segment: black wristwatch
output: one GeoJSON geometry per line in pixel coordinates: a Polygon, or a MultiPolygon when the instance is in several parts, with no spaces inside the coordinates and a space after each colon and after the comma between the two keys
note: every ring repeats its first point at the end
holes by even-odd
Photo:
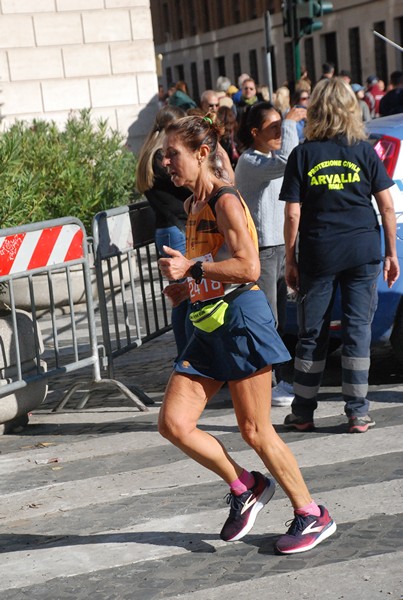
{"type": "Polygon", "coordinates": [[[203,278],[204,274],[203,268],[202,265],[202,261],[198,261],[194,263],[190,269],[190,273],[193,279],[195,280],[196,284],[200,284],[203,278]]]}

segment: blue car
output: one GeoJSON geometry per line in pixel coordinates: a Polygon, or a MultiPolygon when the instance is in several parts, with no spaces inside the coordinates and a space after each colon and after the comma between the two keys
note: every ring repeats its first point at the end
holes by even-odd
{"type": "MultiPolygon", "coordinates": [[[[370,142],[383,162],[389,175],[390,175],[396,184],[390,189],[394,200],[397,222],[397,253],[402,274],[390,290],[384,281],[382,271],[378,281],[378,306],[372,325],[372,343],[377,344],[390,342],[398,360],[403,364],[403,113],[391,116],[375,119],[366,124],[370,142]]],[[[340,336],[340,324],[341,314],[340,299],[336,297],[332,315],[331,332],[331,348],[337,347],[337,340],[340,336]]],[[[296,304],[290,296],[287,307],[287,321],[286,334],[297,335],[297,327],[296,304]]],[[[378,208],[374,200],[374,207],[380,219],[378,208]]]]}

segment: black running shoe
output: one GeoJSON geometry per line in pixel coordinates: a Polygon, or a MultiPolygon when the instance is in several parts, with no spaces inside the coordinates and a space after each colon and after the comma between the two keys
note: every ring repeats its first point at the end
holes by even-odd
{"type": "Polygon", "coordinates": [[[227,502],[230,506],[230,513],[220,533],[220,538],[225,541],[236,541],[241,539],[251,530],[260,511],[269,501],[273,496],[275,489],[275,485],[274,481],[267,478],[260,473],[252,471],[255,480],[255,484],[251,489],[246,491],[238,497],[230,492],[227,496],[227,502]]]}

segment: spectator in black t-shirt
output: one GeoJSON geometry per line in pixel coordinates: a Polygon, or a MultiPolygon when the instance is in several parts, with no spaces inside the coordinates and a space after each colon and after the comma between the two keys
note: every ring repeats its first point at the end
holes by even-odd
{"type": "Polygon", "coordinates": [[[335,67],[335,65],[331,62],[324,62],[322,66],[322,73],[320,79],[321,80],[326,79],[330,79],[334,77],[335,67]]]}
{"type": "Polygon", "coordinates": [[[239,123],[242,116],[249,106],[251,106],[259,101],[260,97],[259,97],[254,79],[250,78],[244,80],[241,90],[242,94],[240,99],[236,106],[237,112],[237,119],[239,123]]]}
{"type": "Polygon", "coordinates": [[[379,105],[379,110],[380,116],[386,116],[403,112],[403,71],[396,71],[391,74],[390,80],[392,87],[382,98],[379,105]]]}
{"type": "MultiPolygon", "coordinates": [[[[160,255],[165,256],[161,248],[165,245],[185,253],[185,230],[187,215],[184,209],[184,201],[192,194],[187,188],[175,186],[162,163],[162,147],[165,136],[165,127],[172,122],[186,116],[186,111],[176,106],[166,105],[158,112],[152,129],[145,141],[141,150],[137,167],[136,178],[136,185],[138,190],[145,195],[155,213],[156,221],[155,241],[160,255]]],[[[172,324],[177,348],[179,354],[186,344],[187,339],[185,326],[188,302],[184,301],[178,306],[172,309],[172,324]]]]}
{"type": "Polygon", "coordinates": [[[380,213],[384,232],[385,250],[383,277],[390,288],[399,276],[399,265],[396,253],[396,217],[392,198],[389,189],[393,184],[376,152],[367,141],[359,106],[351,87],[340,78],[322,80],[314,87],[307,113],[306,140],[291,152],[287,164],[279,200],[285,201],[286,282],[298,295],[299,338],[296,349],[294,376],[294,398],[291,414],[286,417],[284,426],[306,432],[314,427],[313,413],[317,407],[317,397],[326,360],[332,307],[338,286],[341,293],[342,319],[342,390],[349,433],[364,432],[376,424],[368,414],[369,404],[367,394],[370,359],[371,324],[377,303],[377,281],[382,268],[381,240],[377,216],[371,202],[374,195],[380,213]],[[297,257],[297,237],[299,233],[299,248],[297,257]]]}
{"type": "Polygon", "coordinates": [[[339,73],[339,77],[340,77],[347,83],[351,84],[351,73],[347,70],[342,69],[339,73]]]}

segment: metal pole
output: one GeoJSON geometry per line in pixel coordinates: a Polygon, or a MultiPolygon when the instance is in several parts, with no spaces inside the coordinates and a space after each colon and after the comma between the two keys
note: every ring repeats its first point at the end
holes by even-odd
{"type": "Polygon", "coordinates": [[[294,40],[293,39],[294,59],[295,84],[300,78],[301,76],[301,71],[300,50],[300,37],[299,37],[294,40]]]}
{"type": "Polygon", "coordinates": [[[394,47],[401,51],[403,51],[403,47],[400,46],[396,43],[392,41],[378,32],[374,30],[373,33],[375,35],[384,41],[388,43],[394,47]]]}
{"type": "Polygon", "coordinates": [[[269,91],[270,97],[270,101],[273,102],[273,84],[272,71],[271,52],[270,47],[271,49],[271,21],[270,12],[266,10],[265,17],[265,32],[266,52],[266,56],[267,74],[269,91]]]}

